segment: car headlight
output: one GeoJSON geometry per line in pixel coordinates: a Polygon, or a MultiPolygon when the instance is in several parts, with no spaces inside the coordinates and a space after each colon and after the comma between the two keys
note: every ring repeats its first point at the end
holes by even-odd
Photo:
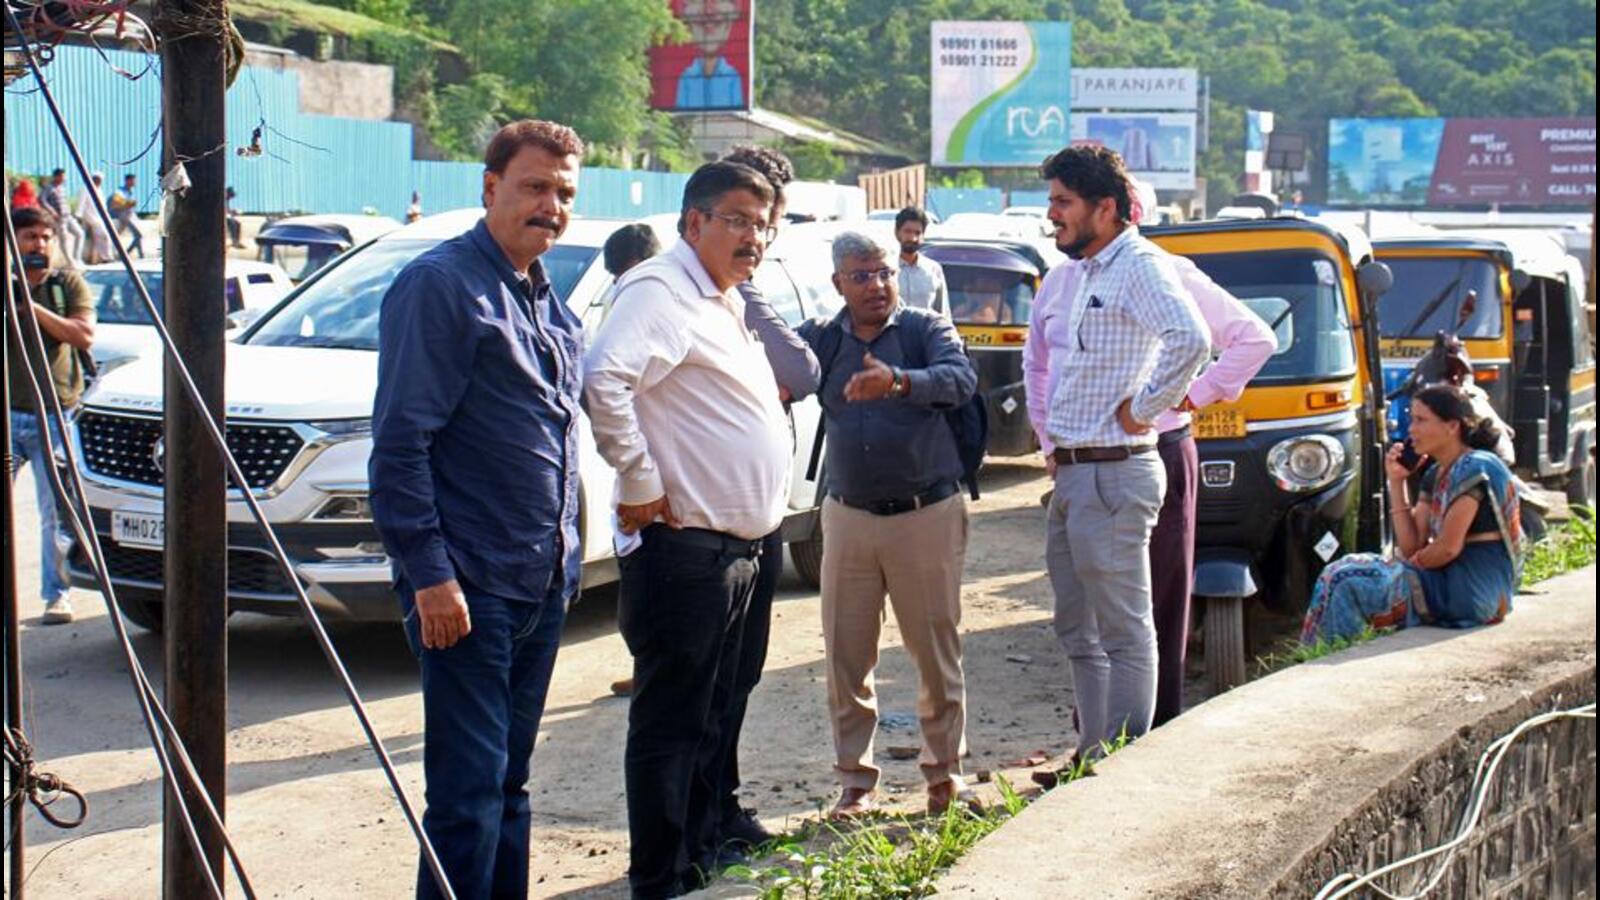
{"type": "Polygon", "coordinates": [[[1287,439],[1273,446],[1268,455],[1268,470],[1278,487],[1285,491],[1299,493],[1315,491],[1333,482],[1344,469],[1345,453],[1343,446],[1335,439],[1326,435],[1313,434],[1287,439]]]}
{"type": "Polygon", "coordinates": [[[371,436],[372,431],[372,418],[353,418],[316,421],[308,422],[309,426],[336,440],[345,440],[371,436]]]}

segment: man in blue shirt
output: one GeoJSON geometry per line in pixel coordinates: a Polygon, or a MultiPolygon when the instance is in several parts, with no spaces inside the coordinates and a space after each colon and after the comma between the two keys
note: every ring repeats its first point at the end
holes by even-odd
{"type": "MultiPolygon", "coordinates": [[[[485,216],[472,230],[423,254],[401,272],[382,303],[370,477],[375,522],[394,565],[407,636],[420,661],[425,712],[426,831],[458,898],[527,896],[530,819],[526,780],[567,605],[576,593],[580,572],[577,477],[581,323],[551,288],[540,259],[570,223],[584,145],[570,128],[549,122],[521,121],[503,127],[487,146],[483,187],[485,216]]],[[[418,897],[442,895],[424,864],[418,878],[418,897]]]]}

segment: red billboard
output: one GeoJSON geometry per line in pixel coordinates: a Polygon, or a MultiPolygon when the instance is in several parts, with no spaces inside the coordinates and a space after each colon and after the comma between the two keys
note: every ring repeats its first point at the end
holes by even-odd
{"type": "Polygon", "coordinates": [[[1439,206],[1494,203],[1519,206],[1590,205],[1596,198],[1596,118],[1511,119],[1447,119],[1428,195],[1428,204],[1439,206]]]}
{"type": "Polygon", "coordinates": [[[671,111],[746,110],[752,107],[753,39],[753,0],[670,0],[673,13],[686,27],[690,36],[688,42],[653,48],[649,53],[652,88],[651,107],[671,111]]]}

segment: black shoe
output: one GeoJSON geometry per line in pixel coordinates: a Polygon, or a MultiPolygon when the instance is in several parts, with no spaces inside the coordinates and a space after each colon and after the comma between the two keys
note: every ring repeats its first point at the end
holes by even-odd
{"type": "Polygon", "coordinates": [[[719,850],[715,859],[713,871],[719,874],[734,866],[748,866],[752,863],[750,856],[745,852],[732,844],[724,844],[719,850]]]}
{"type": "Polygon", "coordinates": [[[720,825],[719,844],[746,851],[759,847],[775,839],[775,835],[765,829],[755,816],[756,810],[747,808],[736,808],[733,814],[726,815],[720,825]]]}

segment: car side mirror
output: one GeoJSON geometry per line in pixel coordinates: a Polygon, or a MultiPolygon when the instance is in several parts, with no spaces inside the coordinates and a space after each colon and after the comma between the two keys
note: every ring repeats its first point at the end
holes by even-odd
{"type": "Polygon", "coordinates": [[[1360,265],[1357,271],[1357,282],[1359,290],[1366,296],[1375,298],[1384,294],[1393,286],[1394,278],[1392,271],[1388,265],[1380,261],[1372,260],[1360,265]]]}

